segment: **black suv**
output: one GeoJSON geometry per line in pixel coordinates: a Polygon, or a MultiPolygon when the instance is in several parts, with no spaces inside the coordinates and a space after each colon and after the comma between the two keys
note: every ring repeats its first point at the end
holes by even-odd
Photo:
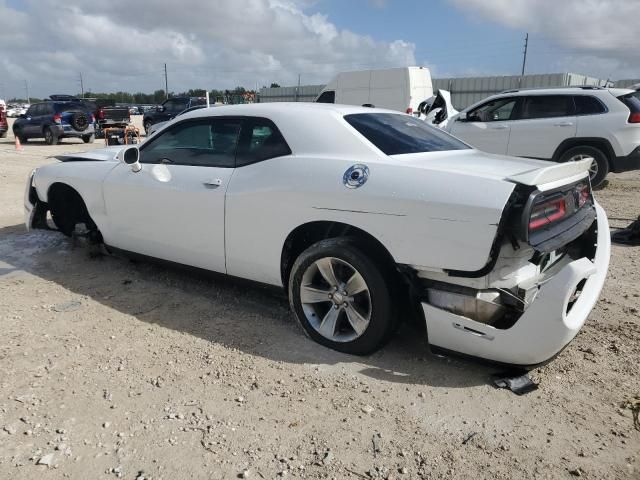
{"type": "Polygon", "coordinates": [[[95,138],[94,124],[95,120],[94,115],[88,111],[86,106],[76,100],[55,100],[56,96],[52,96],[52,100],[39,103],[32,104],[24,115],[20,115],[13,125],[13,133],[23,143],[32,138],[44,138],[47,145],[56,145],[61,138],[75,137],[80,138],[86,143],[92,143],[95,138]]]}
{"type": "Polygon", "coordinates": [[[170,120],[180,113],[187,109],[197,105],[206,105],[206,97],[171,97],[155,109],[145,112],[143,118],[143,125],[146,133],[148,134],[150,128],[153,124],[170,120]]]}

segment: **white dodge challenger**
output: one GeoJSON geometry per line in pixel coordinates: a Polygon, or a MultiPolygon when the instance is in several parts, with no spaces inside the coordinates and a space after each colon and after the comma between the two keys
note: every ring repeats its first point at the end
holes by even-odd
{"type": "Polygon", "coordinates": [[[25,196],[27,228],[49,228],[48,212],[56,228],[68,236],[80,228],[107,247],[287,288],[293,313],[309,336],[325,346],[347,353],[368,354],[384,344],[400,321],[413,317],[425,323],[430,348],[513,365],[532,366],[551,360],[574,338],[596,303],[607,273],[610,251],[609,229],[606,214],[593,198],[588,177],[590,159],[562,164],[485,154],[411,116],[384,110],[336,105],[283,103],[229,106],[198,110],[175,119],[138,146],[116,147],[58,157],[62,162],[37,168],[28,180],[25,196]]]}

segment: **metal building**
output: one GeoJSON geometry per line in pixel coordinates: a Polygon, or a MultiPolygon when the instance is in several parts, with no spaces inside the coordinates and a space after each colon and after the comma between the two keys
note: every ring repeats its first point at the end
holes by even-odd
{"type": "Polygon", "coordinates": [[[615,86],[619,88],[629,88],[637,84],[640,84],[640,79],[622,79],[624,80],[619,80],[615,81],[615,86]]]}
{"type": "Polygon", "coordinates": [[[267,88],[261,88],[259,92],[259,102],[267,103],[268,102],[313,102],[325,85],[307,85],[298,87],[296,86],[289,87],[267,88]]]}
{"type": "MultiPolygon", "coordinates": [[[[510,89],[570,86],[610,86],[614,83],[605,80],[573,73],[556,73],[519,76],[499,76],[448,78],[433,78],[433,90],[440,89],[449,90],[452,94],[452,101],[455,107],[460,110],[491,95],[510,89]]],[[[308,85],[297,87],[261,88],[259,102],[282,102],[313,101],[325,85],[308,85]]],[[[629,82],[639,83],[640,80],[629,80],[629,82]]]]}

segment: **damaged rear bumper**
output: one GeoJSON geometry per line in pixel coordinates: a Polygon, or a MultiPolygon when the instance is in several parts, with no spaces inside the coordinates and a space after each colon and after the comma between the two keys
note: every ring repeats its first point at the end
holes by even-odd
{"type": "Polygon", "coordinates": [[[580,258],[569,263],[539,287],[538,294],[521,316],[509,329],[499,329],[433,306],[427,303],[421,303],[427,327],[429,345],[437,348],[504,364],[529,366],[541,364],[553,358],[573,339],[583,325],[598,299],[606,277],[610,254],[610,242],[608,220],[603,209],[597,204],[597,247],[594,259],[580,258]],[[574,295],[579,286],[582,290],[576,300],[574,295]]]}

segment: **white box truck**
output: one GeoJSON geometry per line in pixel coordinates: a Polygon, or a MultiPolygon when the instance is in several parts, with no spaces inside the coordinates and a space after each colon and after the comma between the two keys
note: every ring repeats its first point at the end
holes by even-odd
{"type": "Polygon", "coordinates": [[[316,99],[315,102],[322,103],[331,103],[363,106],[371,106],[399,111],[406,113],[412,113],[417,110],[420,103],[433,95],[432,81],[429,69],[425,67],[405,67],[379,70],[369,70],[340,73],[329,82],[316,99]]]}

